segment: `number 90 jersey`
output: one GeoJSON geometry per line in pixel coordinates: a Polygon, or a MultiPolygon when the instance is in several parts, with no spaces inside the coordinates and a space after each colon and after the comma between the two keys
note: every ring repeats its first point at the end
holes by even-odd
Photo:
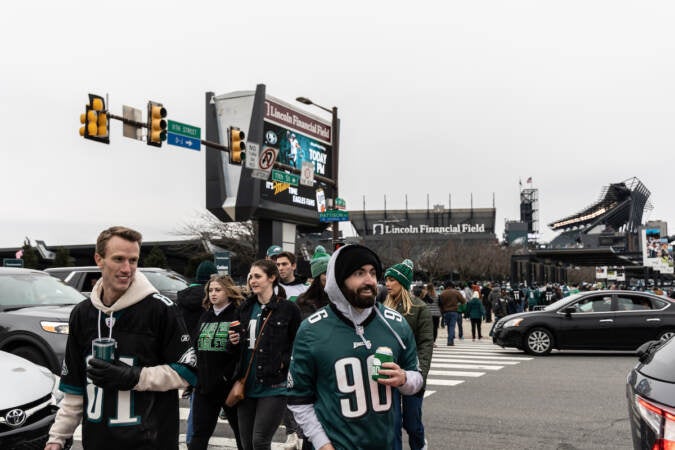
{"type": "Polygon", "coordinates": [[[318,419],[327,435],[336,449],[392,449],[394,434],[393,398],[392,388],[378,383],[371,378],[371,366],[375,351],[380,346],[391,347],[394,362],[405,370],[419,370],[415,341],[411,330],[405,319],[397,312],[378,304],[380,311],[394,331],[398,334],[405,345],[404,349],[386,324],[373,312],[364,323],[364,338],[370,345],[370,349],[356,333],[354,326],[331,305],[322,308],[302,322],[295,339],[288,380],[289,404],[313,404],[318,419]]]}

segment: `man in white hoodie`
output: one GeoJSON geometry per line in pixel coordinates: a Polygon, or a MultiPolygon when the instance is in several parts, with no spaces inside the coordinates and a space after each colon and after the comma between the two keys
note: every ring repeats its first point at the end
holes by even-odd
{"type": "Polygon", "coordinates": [[[136,271],[140,253],[141,234],[126,227],[112,227],[100,233],[96,246],[95,260],[103,274],[92,290],[90,300],[81,302],[72,311],[69,322],[69,334],[59,389],[65,393],[45,450],[60,450],[81,422],[83,449],[177,449],[179,428],[178,389],[195,383],[196,355],[190,343],[190,338],[177,306],[169,299],[159,294],[142,273],[136,271]],[[102,338],[115,339],[114,356],[110,361],[93,357],[92,340],[102,338]]]}
{"type": "Polygon", "coordinates": [[[418,361],[414,336],[407,322],[399,313],[376,302],[377,282],[382,276],[382,268],[378,256],[368,248],[358,245],[346,245],[335,252],[329,261],[325,290],[331,302],[302,322],[295,339],[288,380],[289,397],[288,404],[301,428],[314,447],[321,450],[342,449],[390,450],[393,446],[395,427],[392,389],[398,389],[403,395],[411,395],[419,391],[423,383],[418,361]],[[379,374],[388,377],[375,380],[371,377],[374,354],[379,347],[390,347],[394,361],[382,364],[379,374]]]}

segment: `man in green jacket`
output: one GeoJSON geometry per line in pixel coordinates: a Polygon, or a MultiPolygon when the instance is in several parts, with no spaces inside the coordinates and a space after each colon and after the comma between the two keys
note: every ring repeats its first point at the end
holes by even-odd
{"type": "MultiPolygon", "coordinates": [[[[388,294],[384,302],[384,306],[396,310],[405,318],[413,332],[416,343],[420,369],[425,383],[430,367],[433,350],[433,328],[431,314],[425,302],[410,294],[410,287],[413,276],[413,262],[407,258],[402,263],[392,266],[384,272],[386,289],[388,294]]],[[[401,428],[401,422],[408,435],[410,450],[417,450],[426,449],[426,442],[422,420],[422,403],[424,395],[424,387],[416,394],[409,396],[401,395],[402,410],[396,412],[397,426],[395,435],[394,450],[402,449],[401,428]]],[[[401,402],[395,400],[395,408],[400,408],[401,402]]]]}

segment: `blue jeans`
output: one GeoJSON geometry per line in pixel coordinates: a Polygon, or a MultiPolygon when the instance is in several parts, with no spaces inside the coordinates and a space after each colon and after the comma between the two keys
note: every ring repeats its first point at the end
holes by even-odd
{"type": "Polygon", "coordinates": [[[424,428],[422,421],[422,410],[423,394],[409,396],[401,395],[397,389],[393,389],[393,395],[395,420],[394,425],[395,435],[393,450],[402,450],[402,433],[401,428],[405,429],[408,435],[408,441],[410,450],[421,450],[425,445],[424,428]]]}
{"type": "Polygon", "coordinates": [[[445,312],[443,316],[448,330],[447,345],[454,344],[455,330],[456,323],[457,319],[457,313],[454,311],[445,312]]]}
{"type": "Polygon", "coordinates": [[[457,320],[458,334],[460,339],[463,339],[463,314],[459,312],[457,312],[457,320]]]}
{"type": "Polygon", "coordinates": [[[193,433],[193,427],[192,420],[193,410],[194,396],[195,398],[194,391],[190,397],[190,401],[189,404],[190,408],[187,420],[186,437],[186,444],[188,444],[189,445],[192,439],[193,433]]]}

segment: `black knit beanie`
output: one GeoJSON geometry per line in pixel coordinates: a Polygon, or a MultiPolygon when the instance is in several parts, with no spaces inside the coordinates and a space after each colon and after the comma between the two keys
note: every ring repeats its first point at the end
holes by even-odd
{"type": "Polygon", "coordinates": [[[334,265],[335,279],[339,287],[343,287],[345,279],[358,269],[367,264],[372,264],[375,268],[378,281],[382,276],[382,266],[379,257],[373,251],[366,247],[356,244],[352,244],[344,247],[340,250],[334,265]]]}

